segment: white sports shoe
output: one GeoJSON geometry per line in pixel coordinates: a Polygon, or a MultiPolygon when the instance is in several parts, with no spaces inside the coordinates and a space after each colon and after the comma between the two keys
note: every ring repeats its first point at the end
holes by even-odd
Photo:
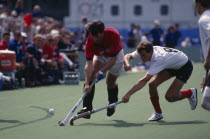
{"type": "Polygon", "coordinates": [[[163,119],[163,118],[162,114],[154,112],[148,120],[149,121],[158,121],[162,119],[163,119]]]}
{"type": "Polygon", "coordinates": [[[195,109],[197,105],[197,100],[198,102],[197,97],[197,89],[195,88],[190,88],[192,92],[192,95],[188,98],[191,108],[191,110],[194,110],[195,109]]]}

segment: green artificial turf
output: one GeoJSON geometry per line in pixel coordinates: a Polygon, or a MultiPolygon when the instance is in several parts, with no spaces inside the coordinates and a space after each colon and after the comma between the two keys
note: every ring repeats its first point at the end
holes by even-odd
{"type": "MultiPolygon", "coordinates": [[[[195,63],[193,73],[189,81],[183,88],[183,90],[188,88],[195,87],[198,89],[198,96],[199,100],[197,108],[193,111],[191,109],[187,99],[174,103],[170,103],[165,100],[165,93],[172,80],[164,83],[158,88],[160,96],[160,101],[164,118],[158,122],[148,122],[147,120],[154,110],[150,102],[147,85],[143,89],[132,96],[129,103],[118,105],[116,113],[111,117],[106,117],[106,110],[93,114],[89,120],[85,119],[79,119],[74,122],[74,126],[67,125],[63,127],[58,126],[58,121],[63,120],[68,113],[82,95],[83,81],[81,81],[79,85],[60,85],[44,87],[30,88],[21,89],[9,91],[4,91],[0,92],[0,139],[68,139],[80,139],[84,138],[97,139],[164,139],[206,139],[210,138],[210,112],[203,110],[200,105],[201,99],[200,86],[199,86],[204,74],[204,70],[201,63],[195,63]],[[55,109],[55,114],[53,115],[49,114],[48,111],[51,107],[55,109]]],[[[122,76],[118,79],[119,89],[119,100],[130,89],[137,80],[143,76],[147,72],[142,72],[138,73],[128,73],[122,76]]],[[[94,108],[98,108],[108,104],[105,80],[103,80],[96,84],[96,92],[94,102],[93,101],[94,108]]],[[[82,108],[81,104],[77,111],[82,108]]]]}

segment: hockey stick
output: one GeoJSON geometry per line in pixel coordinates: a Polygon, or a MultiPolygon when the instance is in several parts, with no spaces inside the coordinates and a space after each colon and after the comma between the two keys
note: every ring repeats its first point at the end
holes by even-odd
{"type": "MultiPolygon", "coordinates": [[[[60,121],[57,123],[61,126],[65,126],[69,121],[73,114],[79,106],[84,99],[88,92],[86,91],[76,104],[74,106],[63,121],[62,122],[60,121]]],[[[95,80],[91,83],[90,88],[92,88],[96,82],[96,80],[95,80]]]]}
{"type": "Polygon", "coordinates": [[[70,119],[70,125],[74,125],[74,121],[83,117],[86,116],[93,114],[100,111],[109,107],[112,107],[122,103],[122,101],[118,101],[118,102],[113,103],[103,107],[89,111],[75,116],[70,119]]]}

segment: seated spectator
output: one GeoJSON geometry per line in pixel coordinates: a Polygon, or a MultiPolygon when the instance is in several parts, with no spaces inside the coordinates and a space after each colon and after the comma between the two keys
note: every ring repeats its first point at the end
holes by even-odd
{"type": "Polygon", "coordinates": [[[22,0],[17,0],[15,5],[15,9],[14,9],[16,12],[19,17],[22,13],[23,15],[23,4],[22,0]]]}
{"type": "Polygon", "coordinates": [[[24,53],[26,52],[26,48],[29,43],[27,40],[27,34],[25,32],[21,32],[21,42],[20,40],[22,47],[22,49],[24,53]]]}
{"type": "Polygon", "coordinates": [[[3,32],[3,38],[1,42],[0,43],[0,50],[4,50],[9,49],[9,44],[8,46],[10,39],[10,33],[9,32],[5,32],[4,34],[3,32]]]}
{"type": "Polygon", "coordinates": [[[44,14],[39,5],[35,5],[33,9],[32,16],[34,18],[44,18],[44,14]]]}
{"type": "Polygon", "coordinates": [[[24,70],[25,66],[23,61],[24,59],[25,54],[24,53],[22,49],[22,46],[20,42],[21,38],[21,33],[19,31],[15,31],[17,32],[14,32],[14,38],[9,41],[9,50],[14,51],[16,54],[16,62],[15,64],[17,72],[16,73],[16,77],[18,80],[21,85],[21,79],[24,78],[24,70]]]}
{"type": "Polygon", "coordinates": [[[31,87],[38,85],[39,85],[40,82],[42,82],[41,71],[41,65],[43,65],[42,60],[42,50],[44,39],[41,34],[34,35],[33,42],[27,46],[26,53],[26,57],[24,61],[26,66],[25,71],[26,82],[26,86],[31,87]]]}
{"type": "Polygon", "coordinates": [[[53,55],[56,60],[58,63],[58,67],[60,75],[61,80],[62,78],[63,73],[62,75],[62,73],[64,65],[64,60],[60,54],[60,52],[58,46],[59,39],[61,38],[59,34],[55,34],[53,37],[53,41],[52,44],[54,52],[53,55]]]}
{"type": "Polygon", "coordinates": [[[16,62],[22,62],[22,61],[24,57],[24,52],[22,50],[22,46],[20,42],[21,40],[21,32],[17,31],[15,32],[14,33],[14,38],[9,41],[9,49],[15,52],[16,54],[16,62]]]}
{"type": "Polygon", "coordinates": [[[54,53],[53,42],[54,41],[52,36],[49,34],[46,36],[46,40],[42,49],[42,56],[45,61],[47,65],[47,68],[56,68],[57,70],[58,66],[56,60],[54,57],[54,53]]]}

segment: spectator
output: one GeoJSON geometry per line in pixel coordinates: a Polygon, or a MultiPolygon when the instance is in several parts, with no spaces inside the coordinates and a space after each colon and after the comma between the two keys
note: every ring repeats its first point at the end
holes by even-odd
{"type": "Polygon", "coordinates": [[[127,40],[127,44],[128,48],[135,48],[136,42],[135,33],[134,35],[134,30],[136,26],[135,24],[131,24],[130,29],[130,31],[128,33],[127,40]]]}
{"type": "Polygon", "coordinates": [[[181,40],[181,33],[179,29],[179,24],[175,24],[175,30],[174,35],[175,33],[175,39],[174,37],[175,41],[175,46],[177,46],[181,40]]]}
{"type": "Polygon", "coordinates": [[[34,18],[44,18],[44,14],[39,5],[35,5],[33,9],[32,16],[34,18]]]}
{"type": "Polygon", "coordinates": [[[80,39],[81,42],[80,43],[79,50],[84,50],[85,46],[85,43],[89,34],[87,30],[87,28],[88,20],[86,16],[83,16],[81,21],[83,25],[83,28],[81,34],[81,41],[80,39]]]}
{"type": "Polygon", "coordinates": [[[10,40],[9,44],[9,48],[10,50],[15,52],[16,54],[16,64],[15,62],[16,70],[17,70],[16,75],[15,75],[18,80],[19,84],[21,84],[22,77],[23,79],[24,77],[24,67],[25,69],[24,60],[23,62],[25,54],[24,53],[22,49],[22,46],[20,40],[21,42],[21,33],[19,31],[15,31],[17,32],[14,32],[14,38],[10,40]]]}
{"type": "Polygon", "coordinates": [[[27,40],[27,34],[25,32],[21,32],[21,41],[20,41],[22,46],[22,50],[25,54],[26,51],[26,48],[29,43],[27,40]]]}
{"type": "Polygon", "coordinates": [[[42,60],[42,50],[44,39],[42,35],[38,34],[34,36],[33,41],[33,42],[28,45],[26,51],[26,57],[24,61],[26,66],[25,71],[26,82],[26,86],[31,87],[38,85],[42,81],[41,70],[42,72],[41,66],[45,64],[44,63],[42,60]]]}
{"type": "Polygon", "coordinates": [[[15,52],[16,54],[16,62],[22,62],[22,61],[24,57],[24,52],[22,50],[22,46],[20,42],[21,40],[21,32],[17,31],[15,32],[14,33],[14,38],[9,41],[9,49],[15,52]]]}
{"type": "Polygon", "coordinates": [[[164,39],[165,45],[165,47],[174,48],[175,48],[176,44],[175,35],[175,30],[174,26],[170,26],[167,31],[167,33],[164,39]]]}
{"type": "Polygon", "coordinates": [[[19,17],[21,15],[23,14],[23,5],[22,0],[17,0],[16,4],[15,5],[15,9],[14,9],[19,17]]]}
{"type": "Polygon", "coordinates": [[[4,34],[3,32],[3,38],[1,42],[0,43],[0,50],[4,50],[9,49],[9,44],[8,46],[10,39],[10,33],[9,32],[5,32],[4,34]]]}
{"type": "Polygon", "coordinates": [[[141,39],[142,33],[140,29],[141,29],[140,25],[136,25],[134,30],[133,30],[135,38],[135,48],[141,41],[141,39]]]}
{"type": "Polygon", "coordinates": [[[152,38],[152,42],[154,46],[157,45],[157,46],[161,46],[161,39],[163,36],[163,30],[160,26],[160,21],[159,20],[155,20],[154,23],[154,28],[152,28],[152,30],[148,33],[151,34],[152,38]]]}
{"type": "Polygon", "coordinates": [[[54,41],[52,36],[49,34],[46,36],[46,40],[42,49],[42,56],[45,61],[47,65],[48,70],[50,68],[55,68],[57,69],[58,67],[56,62],[54,58],[54,54],[53,41],[54,41]]]}

